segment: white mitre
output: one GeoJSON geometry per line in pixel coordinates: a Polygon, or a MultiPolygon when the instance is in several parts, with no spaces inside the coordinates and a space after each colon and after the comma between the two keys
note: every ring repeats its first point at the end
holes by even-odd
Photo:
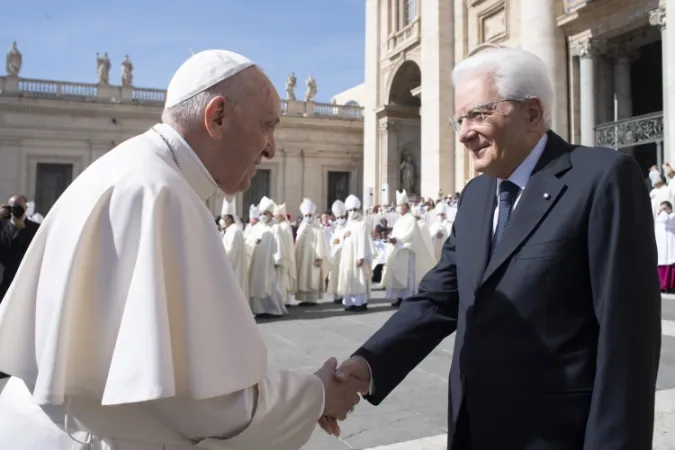
{"type": "Polygon", "coordinates": [[[304,198],[299,208],[301,213],[304,215],[313,214],[311,215],[315,214],[317,208],[315,204],[309,199],[308,198],[304,198]]]}
{"type": "Polygon", "coordinates": [[[408,204],[409,200],[405,189],[402,191],[396,191],[396,206],[400,206],[404,204],[408,204]]]}
{"type": "Polygon", "coordinates": [[[170,82],[166,94],[165,108],[171,108],[192,97],[235,75],[248,67],[255,66],[254,62],[243,56],[227,50],[205,50],[191,56],[176,72],[170,82]]]}
{"type": "Polygon", "coordinates": [[[440,203],[438,203],[435,208],[435,211],[437,215],[446,214],[447,216],[448,210],[448,205],[442,202],[440,203]]]}
{"type": "Polygon", "coordinates": [[[359,198],[352,194],[353,195],[349,195],[345,201],[345,205],[347,210],[356,210],[360,209],[361,205],[359,198]]]}
{"type": "Polygon", "coordinates": [[[273,214],[277,216],[283,216],[285,219],[286,217],[287,212],[286,211],[286,207],[285,203],[280,205],[275,205],[274,211],[273,214]]]}
{"type": "Polygon", "coordinates": [[[268,212],[273,213],[274,209],[276,205],[275,204],[272,200],[265,196],[261,199],[261,200],[258,206],[260,213],[263,213],[268,212]]]}
{"type": "Polygon", "coordinates": [[[221,216],[229,215],[236,218],[237,216],[237,212],[236,197],[230,197],[232,198],[225,197],[222,205],[221,212],[221,216]]]}
{"type": "Polygon", "coordinates": [[[333,204],[331,208],[332,212],[335,217],[345,216],[347,211],[347,207],[346,209],[345,204],[340,200],[336,200],[333,204]]]}
{"type": "Polygon", "coordinates": [[[249,209],[249,219],[259,219],[260,217],[260,212],[257,206],[255,205],[251,205],[249,209]]]}
{"type": "Polygon", "coordinates": [[[649,173],[649,177],[653,185],[660,182],[663,182],[661,176],[657,170],[651,170],[649,173]]]}

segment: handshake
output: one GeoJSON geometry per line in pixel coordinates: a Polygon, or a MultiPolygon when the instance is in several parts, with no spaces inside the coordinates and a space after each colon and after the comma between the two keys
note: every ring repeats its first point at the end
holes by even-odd
{"type": "Polygon", "coordinates": [[[343,421],[349,413],[353,411],[355,406],[360,400],[359,394],[365,394],[369,393],[371,375],[368,363],[361,357],[355,356],[343,362],[339,367],[336,358],[330,358],[315,374],[323,383],[325,395],[324,411],[318,425],[329,435],[339,436],[340,432],[338,421],[343,421]]]}

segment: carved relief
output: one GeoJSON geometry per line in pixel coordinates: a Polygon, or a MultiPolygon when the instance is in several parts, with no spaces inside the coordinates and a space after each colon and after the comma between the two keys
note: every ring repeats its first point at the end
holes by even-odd
{"type": "Polygon", "coordinates": [[[649,13],[649,21],[650,25],[658,27],[662,30],[665,30],[666,26],[666,9],[665,5],[662,5],[649,13]]]}
{"type": "Polygon", "coordinates": [[[509,21],[507,5],[505,1],[501,1],[494,4],[478,14],[478,44],[491,43],[502,41],[508,38],[509,34],[509,21]]]}
{"type": "Polygon", "coordinates": [[[606,51],[606,47],[604,42],[596,40],[591,37],[586,37],[576,43],[576,52],[578,56],[582,58],[603,55],[606,51]]]}

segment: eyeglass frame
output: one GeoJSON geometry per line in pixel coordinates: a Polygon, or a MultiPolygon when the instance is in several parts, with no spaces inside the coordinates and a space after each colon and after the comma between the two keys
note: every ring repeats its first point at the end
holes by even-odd
{"type": "Polygon", "coordinates": [[[482,116],[481,121],[495,113],[499,104],[507,102],[514,102],[524,104],[525,101],[537,97],[531,96],[527,97],[513,98],[500,99],[485,103],[481,105],[478,105],[470,109],[464,114],[459,116],[453,115],[453,117],[450,121],[454,131],[459,134],[463,120],[469,120],[474,121],[479,115],[482,116]]]}

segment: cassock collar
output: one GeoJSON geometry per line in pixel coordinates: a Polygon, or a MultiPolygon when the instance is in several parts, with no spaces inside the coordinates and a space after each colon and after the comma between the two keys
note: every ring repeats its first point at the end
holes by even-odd
{"type": "MultiPolygon", "coordinates": [[[[218,192],[218,187],[215,181],[197,155],[190,146],[180,134],[168,124],[157,124],[152,128],[163,136],[169,143],[175,153],[176,158],[180,167],[179,172],[183,174],[188,183],[198,195],[204,201],[214,196],[218,192]]],[[[157,135],[157,133],[151,130],[149,134],[163,146],[167,146],[157,135]]]]}

